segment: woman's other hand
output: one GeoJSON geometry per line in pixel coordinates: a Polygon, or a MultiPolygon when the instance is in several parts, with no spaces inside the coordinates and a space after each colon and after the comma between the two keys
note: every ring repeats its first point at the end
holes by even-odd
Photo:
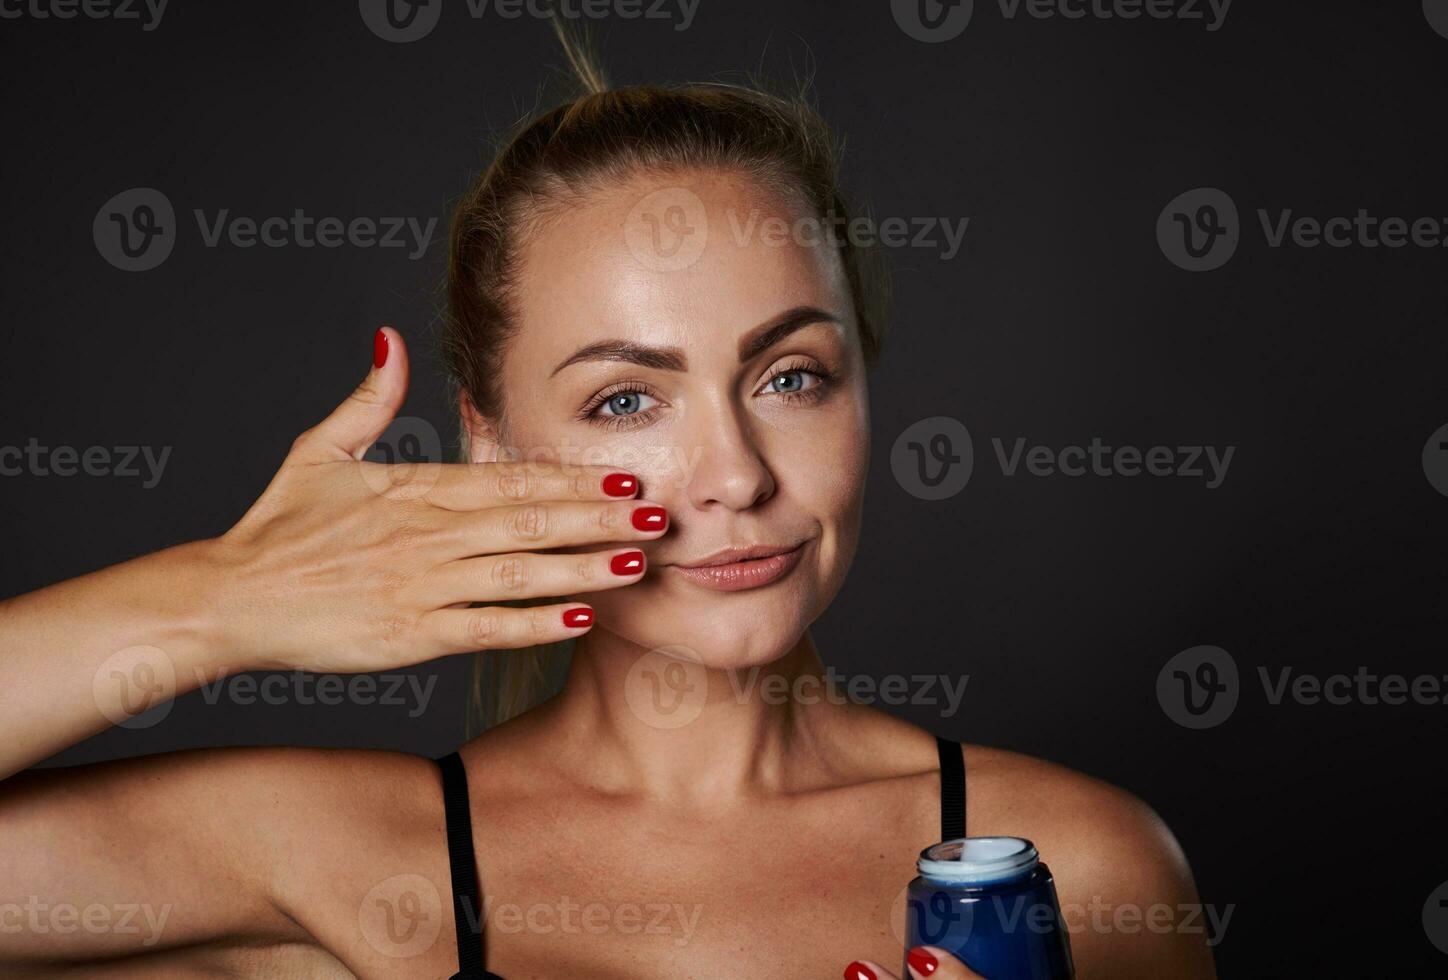
{"type": "MultiPolygon", "coordinates": [[[[908,951],[907,960],[911,980],[986,980],[947,951],[933,946],[917,946],[908,951]]],[[[844,980],[903,980],[897,975],[870,961],[853,961],[844,971],[844,980]]]]}

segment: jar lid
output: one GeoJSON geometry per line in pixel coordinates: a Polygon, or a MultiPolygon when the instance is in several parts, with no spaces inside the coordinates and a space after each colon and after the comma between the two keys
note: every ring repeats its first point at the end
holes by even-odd
{"type": "Polygon", "coordinates": [[[1032,870],[1039,862],[1039,854],[1031,841],[1013,837],[974,837],[950,840],[933,845],[921,852],[917,864],[920,874],[931,879],[960,884],[985,884],[1020,877],[1032,870]]]}

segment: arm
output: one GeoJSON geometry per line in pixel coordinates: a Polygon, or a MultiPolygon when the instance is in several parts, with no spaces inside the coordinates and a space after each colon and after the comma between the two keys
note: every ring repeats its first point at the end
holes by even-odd
{"type": "Polygon", "coordinates": [[[39,975],[93,961],[145,956],[152,964],[168,952],[203,943],[277,944],[307,939],[306,934],[271,901],[275,856],[253,843],[267,825],[260,801],[276,795],[277,750],[200,750],[82,767],[29,772],[11,779],[0,795],[0,973],[39,975]]]}
{"type": "Polygon", "coordinates": [[[293,865],[276,863],[297,840],[284,821],[306,810],[320,827],[358,807],[344,799],[321,804],[279,750],[186,753],[61,771],[13,774],[86,736],[227,672],[270,669],[357,673],[411,665],[447,654],[555,642],[587,631],[564,617],[577,601],[504,608],[486,602],[566,596],[633,584],[645,574],[639,562],[615,573],[612,558],[666,532],[634,528],[637,483],[611,494],[603,481],[612,468],[540,462],[382,465],[359,461],[392,420],[405,395],[408,371],[400,337],[389,333],[390,356],[330,417],[298,438],[276,477],[236,527],[215,541],[184,545],[0,604],[0,776],[10,776],[0,786],[0,962],[81,961],[226,940],[275,944],[306,934],[290,914],[284,889],[293,865]],[[43,903],[98,909],[119,905],[150,907],[155,934],[30,926],[28,906],[43,903]],[[611,543],[602,549],[556,555],[535,552],[611,543]]]}
{"type": "Polygon", "coordinates": [[[220,665],[213,656],[218,644],[214,621],[217,570],[211,542],[202,542],[176,547],[0,603],[0,780],[116,723],[211,679],[220,665]]]}

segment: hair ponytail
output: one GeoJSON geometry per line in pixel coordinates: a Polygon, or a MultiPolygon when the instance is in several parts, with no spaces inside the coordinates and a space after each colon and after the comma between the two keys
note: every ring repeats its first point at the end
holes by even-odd
{"type": "Polygon", "coordinates": [[[589,35],[572,31],[560,16],[555,11],[550,19],[555,33],[576,81],[585,95],[596,95],[608,91],[609,85],[603,70],[600,56],[589,35]]]}

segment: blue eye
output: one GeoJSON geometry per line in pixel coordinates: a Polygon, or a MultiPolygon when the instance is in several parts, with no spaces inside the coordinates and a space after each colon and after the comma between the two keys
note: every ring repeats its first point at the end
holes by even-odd
{"type": "Polygon", "coordinates": [[[635,391],[621,391],[608,398],[599,406],[599,410],[605,410],[603,414],[619,417],[633,415],[643,409],[642,400],[648,396],[641,392],[635,391]]]}
{"type": "Polygon", "coordinates": [[[799,394],[817,389],[825,382],[825,374],[821,371],[799,368],[779,372],[766,384],[766,392],[786,395],[799,394]]]}

